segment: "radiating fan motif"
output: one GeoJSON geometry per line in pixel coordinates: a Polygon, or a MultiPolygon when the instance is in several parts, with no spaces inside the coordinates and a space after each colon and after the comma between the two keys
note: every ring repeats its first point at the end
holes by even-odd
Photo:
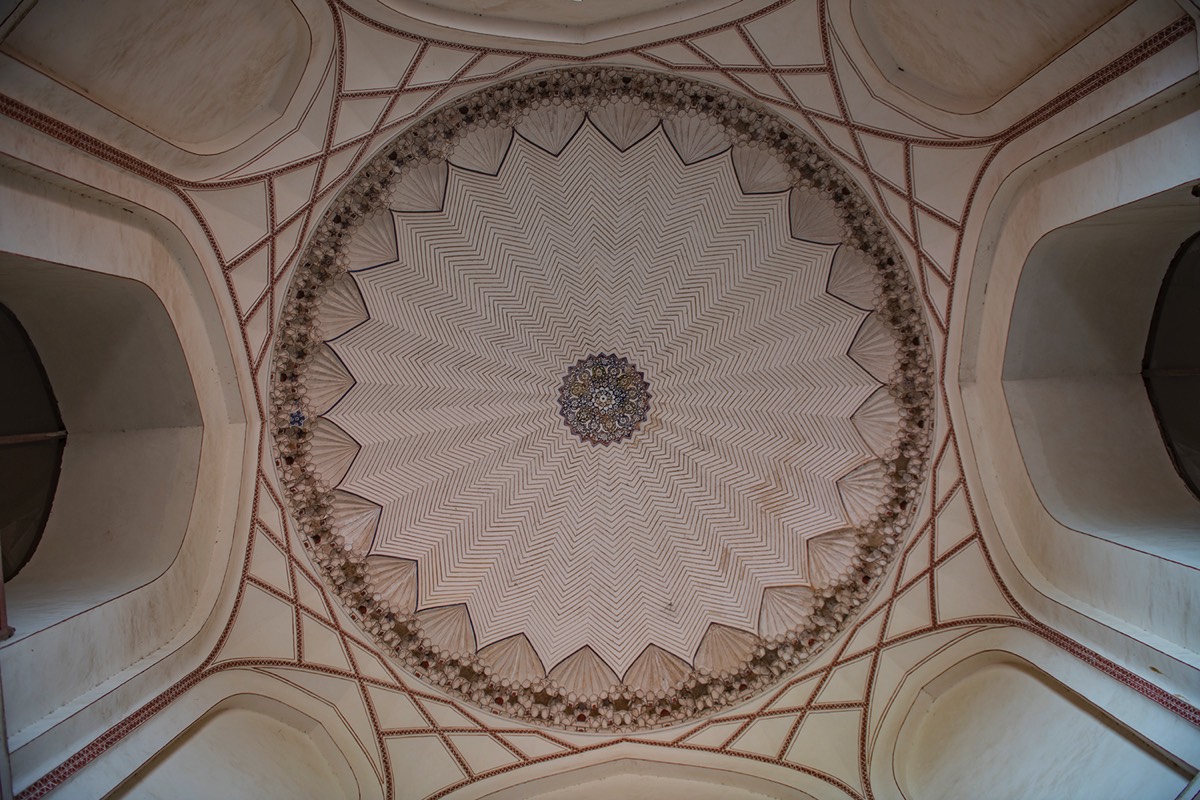
{"type": "Polygon", "coordinates": [[[689,672],[691,667],[688,663],[654,645],[649,645],[626,672],[623,682],[633,688],[649,691],[664,691],[681,681],[689,672]]]}
{"type": "Polygon", "coordinates": [[[566,689],[582,697],[597,695],[619,684],[617,676],[607,664],[589,647],[583,647],[562,661],[550,671],[549,676],[566,689]]]}
{"type": "Polygon", "coordinates": [[[306,374],[306,385],[308,393],[308,400],[314,413],[323,414],[348,392],[355,381],[336,354],[328,346],[322,345],[308,366],[306,374]]]}
{"type": "Polygon", "coordinates": [[[869,310],[874,307],[875,291],[875,270],[862,255],[846,246],[840,246],[835,256],[829,282],[828,291],[835,296],[862,309],[869,310]]]}
{"type": "Polygon", "coordinates": [[[427,212],[440,210],[444,201],[446,187],[448,166],[446,161],[435,161],[414,168],[403,176],[394,186],[390,207],[397,212],[427,212]]]}
{"type": "Polygon", "coordinates": [[[886,480],[886,471],[881,461],[873,460],[858,468],[839,480],[837,484],[847,518],[851,525],[862,526],[874,514],[885,496],[886,480]]]}
{"type": "Polygon", "coordinates": [[[380,601],[404,613],[411,613],[416,607],[418,601],[417,590],[417,565],[413,561],[385,556],[369,556],[366,560],[366,569],[373,591],[380,601]]]}
{"type": "Polygon", "coordinates": [[[453,164],[462,168],[493,175],[497,173],[511,144],[513,133],[512,128],[495,126],[480,128],[469,133],[457,142],[454,151],[449,160],[453,164]]]}
{"type": "Polygon", "coordinates": [[[394,216],[385,209],[373,214],[364,221],[356,235],[351,238],[346,250],[349,261],[349,270],[357,270],[367,268],[395,261],[397,257],[397,249],[394,216]]]}
{"type": "Polygon", "coordinates": [[[852,415],[852,422],[864,441],[875,455],[882,457],[888,451],[897,435],[900,419],[898,406],[887,387],[881,387],[852,415]]]}
{"type": "Polygon", "coordinates": [[[708,629],[700,644],[695,656],[694,664],[697,668],[709,671],[710,673],[733,672],[750,659],[755,648],[759,643],[758,637],[748,631],[713,623],[708,629]]]}
{"type": "Polygon", "coordinates": [[[790,214],[792,234],[795,238],[816,243],[835,245],[841,241],[842,236],[841,225],[836,211],[829,201],[814,190],[796,188],[790,192],[790,214]]]}
{"type": "Polygon", "coordinates": [[[324,418],[320,418],[312,423],[313,433],[311,444],[311,456],[318,475],[328,486],[337,486],[343,479],[360,450],[360,445],[342,429],[330,420],[324,418]]]}
{"type": "Polygon", "coordinates": [[[357,554],[364,555],[369,552],[374,539],[382,507],[359,496],[336,490],[333,494],[333,519],[336,533],[344,538],[348,546],[357,554]]]}
{"type": "MultiPolygon", "coordinates": [[[[327,340],[336,338],[362,323],[369,317],[359,289],[352,275],[344,273],[333,281],[321,300],[319,323],[321,335],[327,340]]],[[[394,230],[391,235],[393,252],[395,245],[394,230]]]]}
{"type": "Polygon", "coordinates": [[[512,680],[531,680],[544,677],[547,672],[525,634],[518,634],[479,649],[478,655],[481,661],[492,668],[494,674],[504,676],[512,680]]]}
{"type": "Polygon", "coordinates": [[[855,529],[843,529],[824,534],[807,541],[808,558],[810,577],[814,586],[821,587],[832,585],[848,574],[852,567],[852,561],[857,549],[855,529]]]}
{"type": "Polygon", "coordinates": [[[647,108],[627,101],[609,103],[590,112],[588,116],[594,125],[620,150],[625,150],[649,134],[658,124],[659,118],[647,108]]]}
{"type": "Polygon", "coordinates": [[[849,350],[849,355],[873,377],[881,383],[886,383],[897,365],[897,350],[893,335],[879,319],[877,315],[873,313],[864,321],[849,350]]]}
{"type": "Polygon", "coordinates": [[[585,112],[572,107],[548,105],[535,110],[517,124],[516,131],[531,142],[553,155],[559,155],[584,122],[585,112]]]}
{"type": "Polygon", "coordinates": [[[734,167],[743,192],[750,194],[781,192],[789,188],[791,182],[787,168],[779,157],[769,150],[740,145],[733,148],[732,157],[734,167]]]}
{"type": "Polygon", "coordinates": [[[764,591],[759,618],[758,634],[764,638],[782,635],[792,629],[802,625],[813,609],[813,591],[809,586],[796,585],[769,588],[764,591]]]}
{"type": "Polygon", "coordinates": [[[679,115],[663,119],[663,127],[671,143],[684,163],[689,165],[723,152],[730,148],[730,143],[722,129],[702,117],[679,115]]]}
{"type": "Polygon", "coordinates": [[[434,647],[449,651],[453,654],[465,654],[474,653],[476,649],[476,640],[467,606],[461,604],[426,609],[417,613],[417,618],[425,636],[433,642],[434,647]]]}

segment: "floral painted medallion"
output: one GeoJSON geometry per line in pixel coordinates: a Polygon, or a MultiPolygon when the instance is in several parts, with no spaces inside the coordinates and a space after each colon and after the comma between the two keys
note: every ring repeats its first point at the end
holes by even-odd
{"type": "Polygon", "coordinates": [[[559,393],[560,414],[570,430],[583,441],[595,445],[607,445],[629,439],[648,418],[650,399],[649,385],[642,374],[627,358],[601,353],[580,360],[566,372],[559,393]]]}

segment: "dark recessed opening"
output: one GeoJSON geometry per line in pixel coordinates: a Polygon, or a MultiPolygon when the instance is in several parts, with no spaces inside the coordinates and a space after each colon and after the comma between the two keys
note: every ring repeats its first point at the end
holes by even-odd
{"type": "Polygon", "coordinates": [[[1194,495],[1200,498],[1200,232],[1184,242],[1177,252],[1165,275],[1151,324],[1143,366],[1143,379],[1165,443],[1175,467],[1194,495]]]}
{"type": "Polygon", "coordinates": [[[32,556],[45,528],[58,480],[66,434],[55,398],[44,368],[30,339],[18,320],[8,308],[0,303],[0,362],[3,366],[5,391],[0,392],[0,554],[5,582],[11,581],[32,556]]]}

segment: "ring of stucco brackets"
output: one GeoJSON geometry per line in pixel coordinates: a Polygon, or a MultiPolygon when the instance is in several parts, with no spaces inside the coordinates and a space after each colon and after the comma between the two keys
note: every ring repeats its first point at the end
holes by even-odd
{"type": "MultiPolygon", "coordinates": [[[[912,523],[929,461],[934,383],[927,329],[909,272],[896,245],[861,190],[817,145],[782,119],[724,89],[684,79],[625,68],[588,67],[548,72],[495,85],[434,111],[393,140],[351,180],[314,231],[291,283],[274,354],[271,419],[278,472],[301,536],[317,569],[360,627],[411,674],[489,711],[536,723],[577,730],[620,731],[672,725],[748,699],[787,678],[833,640],[871,596],[912,523]],[[874,342],[852,345],[850,354],[885,386],[852,420],[866,441],[875,441],[882,457],[842,478],[838,485],[857,542],[847,570],[823,585],[767,588],[757,632],[712,625],[685,675],[674,665],[668,682],[650,665],[603,689],[578,653],[541,675],[515,665],[528,662],[528,642],[518,635],[470,653],[445,647],[434,619],[416,607],[414,562],[365,554],[354,546],[362,514],[340,513],[329,469],[320,469],[315,455],[347,435],[321,416],[329,362],[324,344],[365,319],[367,311],[347,269],[361,225],[386,206],[426,193],[447,160],[489,159],[488,139],[509,136],[514,126],[532,136],[552,137],[564,113],[586,114],[614,142],[633,134],[632,127],[661,124],[686,164],[730,149],[745,191],[790,191],[792,236],[837,247],[828,292],[873,312],[874,342]]],[[[613,674],[601,660],[592,672],[613,674]]]]}

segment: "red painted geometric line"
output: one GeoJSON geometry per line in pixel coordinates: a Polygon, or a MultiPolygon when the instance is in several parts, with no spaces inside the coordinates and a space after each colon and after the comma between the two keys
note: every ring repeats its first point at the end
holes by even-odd
{"type": "Polygon", "coordinates": [[[16,800],[35,800],[43,797],[82,768],[122,740],[143,723],[162,710],[180,695],[200,682],[206,674],[198,668],[170,689],[162,693],[74,754],[44,776],[16,795],[16,800]]]}
{"type": "Polygon", "coordinates": [[[192,200],[180,188],[180,182],[169,174],[141,160],[127,154],[58,120],[6,95],[0,94],[0,113],[88,154],[113,164],[168,189],[178,196],[197,218],[219,261],[222,256],[215,237],[192,200]]]}
{"type": "MultiPolygon", "coordinates": [[[[1195,23],[1191,17],[1185,15],[1125,53],[999,134],[975,140],[976,144],[994,144],[998,145],[985,158],[968,193],[962,220],[965,224],[984,174],[1001,149],[1021,135],[1081,100],[1085,97],[1194,31],[1195,23]]],[[[961,240],[956,248],[950,277],[951,281],[956,280],[961,246],[961,240]]]]}

